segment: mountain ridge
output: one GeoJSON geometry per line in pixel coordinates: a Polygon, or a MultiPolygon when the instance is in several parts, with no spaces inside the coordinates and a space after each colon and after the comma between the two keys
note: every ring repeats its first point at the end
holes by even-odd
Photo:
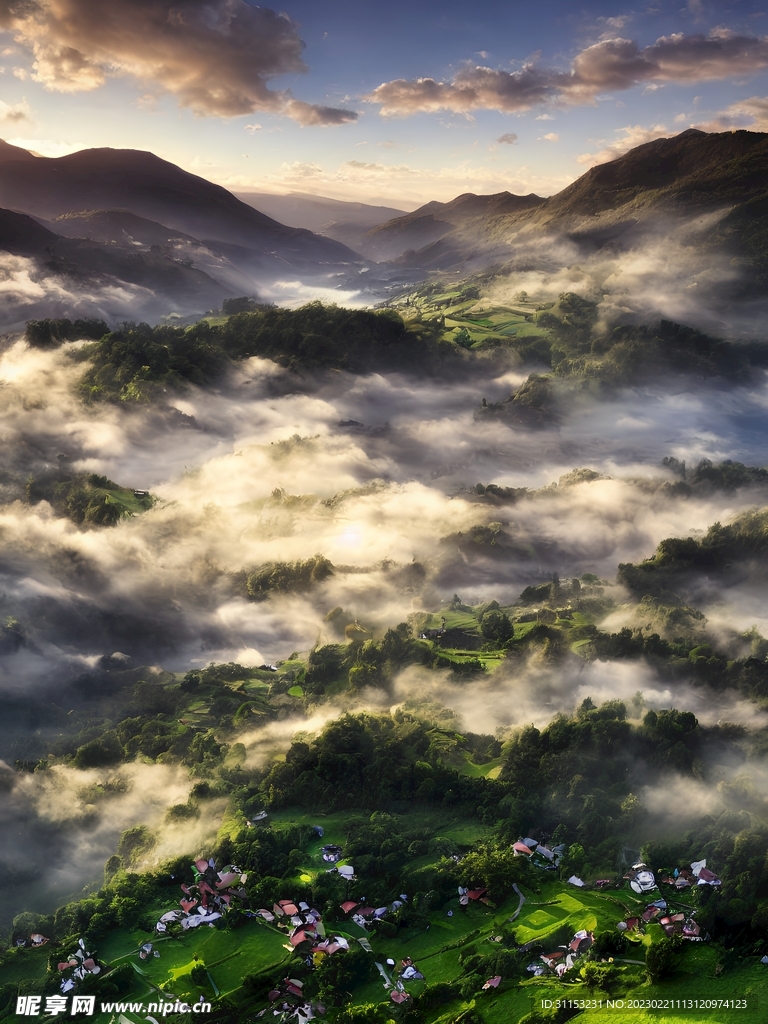
{"type": "Polygon", "coordinates": [[[203,240],[245,246],[274,264],[282,260],[294,264],[323,262],[332,263],[360,262],[359,255],[340,243],[305,230],[287,227],[239,200],[225,188],[184,170],[148,151],[105,148],[84,150],[58,158],[38,157],[18,158],[4,150],[0,153],[0,206],[21,211],[49,221],[63,215],[88,211],[122,209],[203,240]]]}
{"type": "Polygon", "coordinates": [[[765,201],[768,197],[768,134],[744,131],[709,133],[691,128],[680,134],[642,144],[617,158],[589,169],[564,189],[550,197],[515,197],[518,207],[490,202],[498,197],[464,194],[445,204],[431,202],[403,218],[385,224],[369,233],[387,253],[387,257],[407,266],[435,270],[456,269],[503,263],[517,245],[536,233],[559,234],[591,250],[609,245],[630,246],[648,230],[663,230],[666,224],[722,211],[727,227],[702,236],[701,246],[726,246],[733,256],[751,264],[761,280],[768,271],[768,218],[765,201]],[[400,240],[405,242],[398,255],[393,252],[400,240]],[[749,203],[752,215],[745,214],[749,203]]]}

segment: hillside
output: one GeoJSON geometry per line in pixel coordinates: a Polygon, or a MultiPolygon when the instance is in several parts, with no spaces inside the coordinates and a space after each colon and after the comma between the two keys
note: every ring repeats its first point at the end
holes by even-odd
{"type": "Polygon", "coordinates": [[[320,263],[346,263],[358,260],[356,254],[339,243],[304,230],[287,227],[242,202],[225,189],[148,152],[105,148],[82,151],[58,158],[24,158],[0,159],[0,205],[49,220],[69,214],[85,211],[121,209],[201,239],[237,245],[262,255],[268,254],[272,263],[283,261],[297,267],[316,266],[320,263]]]}
{"type": "MultiPolygon", "coordinates": [[[[171,243],[169,229],[121,211],[105,213],[57,221],[46,227],[31,216],[0,208],[0,250],[29,261],[27,271],[34,281],[45,281],[50,288],[7,290],[2,300],[2,324],[13,324],[24,318],[86,313],[117,318],[137,315],[157,317],[172,309],[199,310],[218,307],[225,298],[235,293],[225,277],[220,282],[198,267],[171,243]],[[60,234],[50,228],[68,228],[60,234]]],[[[194,239],[175,238],[174,243],[194,243],[194,239]]]]}
{"type": "Polygon", "coordinates": [[[363,252],[373,258],[395,260],[404,265],[436,270],[459,269],[476,272],[509,259],[515,250],[542,234],[563,235],[589,253],[607,246],[630,248],[642,243],[648,235],[708,214],[723,216],[719,224],[692,225],[700,253],[722,248],[750,268],[756,284],[764,279],[768,262],[768,219],[765,215],[768,186],[768,134],[744,131],[709,133],[691,129],[671,138],[658,139],[638,147],[615,160],[595,166],[562,191],[546,199],[534,195],[519,197],[504,193],[493,196],[463,195],[448,203],[433,202],[369,231],[363,252]]]}
{"type": "Polygon", "coordinates": [[[410,213],[394,219],[374,228],[366,234],[361,251],[372,258],[383,259],[393,259],[409,248],[419,249],[448,235],[456,228],[463,228],[475,221],[498,216],[516,216],[535,209],[547,201],[532,193],[527,196],[516,196],[506,191],[495,195],[483,196],[466,193],[447,203],[432,201],[410,213]]]}
{"type": "Polygon", "coordinates": [[[126,210],[96,210],[85,212],[66,214],[56,218],[51,225],[59,234],[69,238],[85,238],[98,242],[120,245],[124,247],[162,245],[180,241],[196,243],[196,239],[182,232],[173,230],[160,223],[141,217],[126,210]]]}
{"type": "Polygon", "coordinates": [[[535,218],[537,224],[554,224],[560,229],[573,227],[578,219],[609,214],[625,216],[630,212],[641,217],[653,212],[686,212],[748,201],[766,193],[768,164],[768,134],[743,131],[709,134],[693,128],[671,138],[658,139],[635,148],[616,160],[593,167],[570,186],[548,199],[535,218]]]}
{"type": "Polygon", "coordinates": [[[58,237],[54,232],[49,230],[31,217],[9,210],[1,209],[0,214],[0,249],[16,255],[42,252],[49,245],[56,241],[58,237]]]}

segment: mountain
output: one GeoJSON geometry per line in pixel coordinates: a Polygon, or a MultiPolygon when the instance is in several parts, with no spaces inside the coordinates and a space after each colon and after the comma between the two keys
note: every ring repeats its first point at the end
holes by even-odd
{"type": "Polygon", "coordinates": [[[196,239],[182,232],[173,230],[160,223],[141,217],[126,210],[100,210],[59,216],[50,225],[58,234],[71,238],[84,238],[103,243],[128,247],[139,246],[166,245],[176,242],[198,243],[196,239]]]}
{"type": "Polygon", "coordinates": [[[673,137],[651,141],[612,161],[595,166],[557,194],[545,199],[534,195],[519,197],[504,193],[493,196],[463,195],[448,203],[434,202],[370,230],[359,250],[371,258],[395,260],[402,266],[431,270],[476,271],[502,264],[535,237],[546,235],[565,236],[588,253],[608,246],[630,248],[652,232],[663,234],[670,226],[688,221],[700,251],[722,248],[750,269],[756,281],[768,280],[768,134],[744,131],[711,133],[690,129],[673,137]],[[713,214],[714,218],[697,226],[694,219],[713,214]]]}
{"type": "Polygon", "coordinates": [[[405,214],[405,210],[386,206],[379,206],[358,202],[337,200],[327,197],[295,191],[282,195],[253,191],[235,193],[240,198],[283,223],[295,227],[304,227],[319,233],[333,223],[342,222],[370,228],[386,221],[405,214]]]}
{"type": "Polygon", "coordinates": [[[32,153],[20,147],[15,146],[0,139],[0,163],[10,161],[33,162],[39,159],[32,153]]]}
{"type": "Polygon", "coordinates": [[[515,215],[538,208],[547,201],[534,194],[518,196],[505,191],[494,195],[482,196],[466,193],[447,203],[433,201],[406,215],[390,220],[368,232],[358,250],[370,258],[381,259],[392,259],[409,249],[418,249],[438,240],[458,229],[464,229],[475,220],[504,215],[515,215]]]}
{"type": "Polygon", "coordinates": [[[58,237],[55,233],[31,217],[13,211],[0,209],[0,250],[17,255],[26,255],[44,252],[46,247],[56,241],[58,237]]]}
{"type": "Polygon", "coordinates": [[[690,128],[677,136],[655,140],[637,147],[615,160],[593,167],[573,183],[548,200],[535,219],[537,224],[556,224],[558,228],[573,227],[595,218],[614,221],[633,215],[641,218],[660,212],[673,213],[701,211],[735,202],[742,203],[768,192],[768,134],[743,131],[712,134],[690,128]]]}
{"type": "Polygon", "coordinates": [[[305,230],[285,226],[237,199],[227,190],[145,151],[104,149],[85,150],[58,158],[34,157],[22,150],[19,156],[7,144],[0,154],[0,205],[48,220],[85,211],[121,209],[213,244],[238,246],[252,255],[252,261],[265,272],[284,273],[286,263],[296,270],[315,270],[330,264],[343,265],[360,261],[356,253],[336,241],[305,230]]]}
{"type": "Polygon", "coordinates": [[[241,200],[286,225],[306,228],[338,241],[359,252],[364,244],[364,235],[371,229],[385,222],[406,215],[404,210],[356,202],[342,201],[300,192],[293,192],[283,195],[258,192],[235,193],[241,200]]]}
{"type": "Polygon", "coordinates": [[[0,251],[25,260],[24,267],[10,266],[10,281],[18,280],[19,286],[6,288],[0,297],[0,327],[6,329],[25,319],[53,316],[99,316],[109,319],[158,317],[171,311],[198,311],[219,307],[223,299],[238,293],[226,280],[218,280],[193,264],[187,253],[191,240],[172,238],[169,229],[120,211],[54,222],[46,226],[26,214],[0,209],[0,251]],[[125,234],[116,240],[117,230],[105,230],[113,213],[115,225],[129,226],[142,241],[125,234]],[[66,237],[50,229],[64,223],[74,237],[66,237]],[[85,231],[89,220],[101,230],[85,231]],[[25,277],[33,287],[24,286],[25,277]],[[156,243],[162,237],[166,245],[156,243]]]}

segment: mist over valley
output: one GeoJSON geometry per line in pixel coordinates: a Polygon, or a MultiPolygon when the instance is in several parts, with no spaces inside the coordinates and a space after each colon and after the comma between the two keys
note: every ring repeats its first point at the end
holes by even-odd
{"type": "Polygon", "coordinates": [[[765,336],[765,134],[689,130],[632,148],[549,197],[466,194],[416,209],[224,188],[143,151],[102,149],[46,158],[4,143],[0,154],[0,707],[1,1019],[10,1019],[23,986],[58,993],[74,965],[57,959],[81,935],[105,973],[78,977],[78,992],[212,994],[214,1021],[249,1020],[277,1001],[286,1021],[303,1005],[336,1021],[435,1021],[565,1021],[540,1009],[552,992],[685,993],[697,977],[708,993],[758,990],[768,935],[768,622],[765,575],[768,552],[768,353],[765,336]],[[411,956],[424,975],[386,975],[383,997],[366,941],[381,958],[411,956]],[[118,965],[151,939],[162,954],[136,973],[118,965]],[[211,934],[188,934],[197,902],[211,934]],[[56,964],[36,953],[38,933],[51,943],[56,964]],[[318,922],[346,941],[330,952],[318,922]]]}

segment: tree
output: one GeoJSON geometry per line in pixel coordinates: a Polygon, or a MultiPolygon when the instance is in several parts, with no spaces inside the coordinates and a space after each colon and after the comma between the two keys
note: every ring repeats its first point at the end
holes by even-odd
{"type": "Polygon", "coordinates": [[[480,624],[480,630],[482,634],[486,639],[502,643],[512,638],[513,634],[513,627],[508,615],[499,609],[491,609],[483,614],[480,624]]]}
{"type": "Polygon", "coordinates": [[[586,854],[582,845],[578,843],[573,843],[567,849],[561,861],[561,874],[566,875],[577,874],[584,869],[586,858],[586,854]]]}
{"type": "Polygon", "coordinates": [[[306,994],[311,996],[316,995],[325,1005],[341,1006],[351,1000],[353,988],[377,977],[373,959],[365,951],[351,949],[345,952],[325,957],[307,981],[305,988],[306,994]]]}
{"type": "Polygon", "coordinates": [[[649,947],[646,956],[646,972],[649,982],[655,983],[662,979],[670,976],[674,973],[680,958],[683,939],[679,934],[660,940],[649,947]]]}
{"type": "Polygon", "coordinates": [[[586,963],[580,970],[580,975],[591,992],[597,987],[608,990],[615,979],[616,971],[612,965],[608,964],[602,964],[592,961],[586,963]]]}
{"type": "Polygon", "coordinates": [[[511,850],[484,846],[464,856],[460,864],[460,869],[463,885],[471,885],[481,883],[488,889],[489,896],[500,903],[512,890],[513,884],[521,880],[524,867],[520,858],[516,858],[511,850]]]}

